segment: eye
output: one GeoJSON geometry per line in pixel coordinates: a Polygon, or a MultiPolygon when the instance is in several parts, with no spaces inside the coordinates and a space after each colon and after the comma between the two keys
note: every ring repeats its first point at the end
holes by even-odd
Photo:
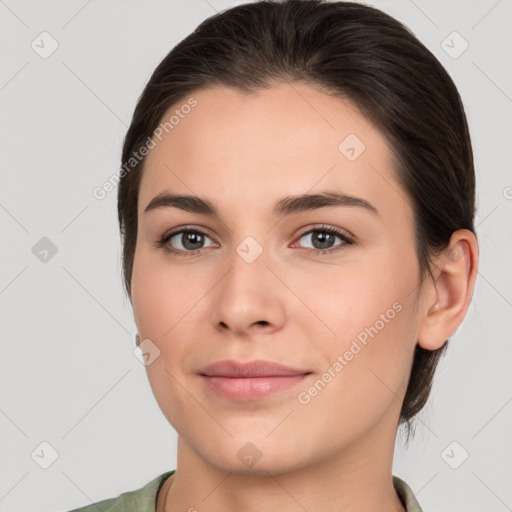
{"type": "Polygon", "coordinates": [[[205,232],[197,228],[181,228],[164,235],[163,237],[154,244],[158,248],[163,248],[168,253],[178,254],[186,256],[190,256],[198,253],[202,248],[213,246],[213,244],[204,247],[205,239],[212,240],[205,232]]]}
{"type": "MultiPolygon", "coordinates": [[[[154,245],[157,248],[162,248],[166,253],[189,257],[197,254],[204,248],[215,246],[215,242],[205,246],[206,239],[213,241],[204,231],[195,227],[182,227],[162,236],[154,245]]],[[[347,245],[355,243],[349,236],[339,229],[334,227],[321,225],[310,230],[302,234],[299,238],[309,240],[313,247],[312,249],[305,248],[307,254],[320,254],[324,255],[342,249],[347,245]],[[340,239],[341,243],[333,245],[336,239],[340,239]]]]}
{"type": "Polygon", "coordinates": [[[314,248],[306,251],[309,254],[328,254],[334,251],[340,250],[344,248],[344,246],[354,244],[353,240],[347,236],[344,232],[336,228],[328,226],[318,226],[301,235],[299,239],[300,240],[304,238],[310,241],[314,248]],[[336,238],[340,239],[342,243],[333,246],[336,238]]]}

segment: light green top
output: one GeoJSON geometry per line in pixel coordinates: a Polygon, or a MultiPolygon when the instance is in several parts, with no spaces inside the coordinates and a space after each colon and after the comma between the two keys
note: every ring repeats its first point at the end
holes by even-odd
{"type": "MultiPolygon", "coordinates": [[[[156,508],[156,499],[160,488],[168,477],[175,473],[175,469],[162,474],[151,481],[140,489],[123,493],[116,498],[112,498],[97,502],[81,508],[75,509],[68,512],[155,512],[156,508]]],[[[422,512],[421,508],[408,484],[396,476],[393,476],[393,485],[407,512],[422,512]]]]}

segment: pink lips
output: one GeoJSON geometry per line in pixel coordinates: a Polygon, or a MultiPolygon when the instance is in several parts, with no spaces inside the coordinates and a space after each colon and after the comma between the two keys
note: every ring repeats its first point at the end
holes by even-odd
{"type": "Polygon", "coordinates": [[[237,400],[255,400],[263,398],[273,393],[287,389],[299,383],[312,372],[288,367],[278,363],[262,360],[256,360],[246,363],[241,363],[231,360],[226,360],[215,363],[204,368],[199,372],[209,389],[226,398],[237,400]]]}

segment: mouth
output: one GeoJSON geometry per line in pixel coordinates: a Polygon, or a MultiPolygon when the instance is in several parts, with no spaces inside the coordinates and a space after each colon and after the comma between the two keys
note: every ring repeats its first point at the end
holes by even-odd
{"type": "Polygon", "coordinates": [[[237,362],[232,360],[225,360],[210,365],[202,369],[199,374],[208,389],[218,395],[231,400],[248,401],[262,399],[272,394],[286,390],[297,385],[313,372],[289,367],[271,361],[257,360],[246,363],[237,362]]]}

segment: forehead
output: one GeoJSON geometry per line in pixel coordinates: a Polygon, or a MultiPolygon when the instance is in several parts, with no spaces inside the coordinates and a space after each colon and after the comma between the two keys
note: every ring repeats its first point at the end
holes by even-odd
{"type": "Polygon", "coordinates": [[[383,209],[396,206],[397,199],[404,201],[404,194],[396,193],[399,186],[395,182],[391,153],[386,140],[367,118],[348,100],[329,96],[315,87],[301,83],[280,83],[252,94],[243,94],[230,88],[219,86],[196,91],[180,103],[175,105],[163,116],[161,125],[174,114],[172,127],[160,139],[152,138],[156,144],[146,158],[139,196],[140,213],[154,196],[164,191],[210,197],[222,209],[224,205],[246,211],[262,207],[267,200],[270,207],[281,196],[330,189],[362,197],[375,204],[380,204],[383,209]],[[197,102],[194,107],[180,109],[191,97],[197,102]]]}

